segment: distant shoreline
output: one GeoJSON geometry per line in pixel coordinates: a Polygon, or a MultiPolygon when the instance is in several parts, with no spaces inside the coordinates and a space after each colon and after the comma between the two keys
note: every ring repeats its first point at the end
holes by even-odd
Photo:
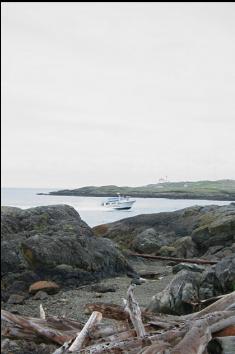
{"type": "Polygon", "coordinates": [[[108,197],[119,194],[137,198],[152,198],[181,199],[215,200],[222,201],[235,201],[235,180],[219,180],[217,181],[208,181],[186,182],[167,182],[154,184],[138,187],[121,187],[113,185],[99,186],[101,187],[93,186],[88,186],[75,189],[67,189],[48,192],[50,193],[37,193],[40,195],[65,196],[101,197],[108,197]]]}

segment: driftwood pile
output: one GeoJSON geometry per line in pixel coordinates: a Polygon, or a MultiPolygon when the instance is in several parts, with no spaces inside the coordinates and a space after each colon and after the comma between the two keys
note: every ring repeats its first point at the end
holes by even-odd
{"type": "Polygon", "coordinates": [[[32,318],[21,316],[2,310],[2,319],[6,324],[3,336],[14,339],[23,339],[40,343],[56,343],[59,347],[53,354],[73,353],[90,354],[113,353],[170,354],[235,353],[235,291],[222,297],[218,300],[202,310],[186,316],[157,315],[141,310],[134,296],[133,292],[135,285],[130,285],[127,294],[127,298],[124,302],[124,307],[116,305],[98,303],[88,304],[86,308],[86,313],[92,313],[85,326],[77,321],[61,318],[47,316],[41,305],[40,310],[40,318],[32,318]],[[102,318],[110,319],[110,324],[101,323],[102,318]]]}

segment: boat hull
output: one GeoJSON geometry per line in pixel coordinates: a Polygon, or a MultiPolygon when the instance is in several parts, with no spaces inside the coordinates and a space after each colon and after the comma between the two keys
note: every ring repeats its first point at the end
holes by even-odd
{"type": "Polygon", "coordinates": [[[103,207],[104,205],[105,207],[117,210],[126,210],[131,209],[132,205],[136,202],[134,201],[117,201],[115,202],[111,202],[103,203],[103,207]]]}
{"type": "Polygon", "coordinates": [[[114,207],[114,209],[119,210],[126,210],[131,209],[131,206],[127,207],[114,207]]]}

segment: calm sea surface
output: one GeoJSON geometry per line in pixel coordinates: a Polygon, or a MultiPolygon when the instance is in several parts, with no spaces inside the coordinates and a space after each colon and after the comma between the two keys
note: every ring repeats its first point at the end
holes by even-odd
{"type": "Polygon", "coordinates": [[[161,198],[135,198],[136,202],[131,210],[108,210],[101,206],[101,203],[107,198],[97,197],[84,197],[62,196],[45,196],[37,195],[37,193],[47,193],[54,189],[8,188],[2,188],[1,205],[19,207],[23,209],[39,206],[62,204],[67,204],[73,207],[77,210],[81,217],[88,225],[92,227],[103,223],[107,223],[141,214],[157,213],[167,211],[172,211],[195,205],[225,205],[231,203],[228,201],[218,201],[196,200],[177,200],[161,198]]]}

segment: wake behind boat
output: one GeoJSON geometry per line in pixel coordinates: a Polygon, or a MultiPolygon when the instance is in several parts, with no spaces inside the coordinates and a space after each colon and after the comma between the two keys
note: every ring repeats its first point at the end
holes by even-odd
{"type": "Polygon", "coordinates": [[[130,209],[135,202],[137,200],[132,199],[131,200],[129,196],[121,196],[119,193],[117,197],[112,197],[108,198],[105,202],[102,203],[102,206],[106,206],[104,207],[120,210],[126,210],[130,209]]]}

